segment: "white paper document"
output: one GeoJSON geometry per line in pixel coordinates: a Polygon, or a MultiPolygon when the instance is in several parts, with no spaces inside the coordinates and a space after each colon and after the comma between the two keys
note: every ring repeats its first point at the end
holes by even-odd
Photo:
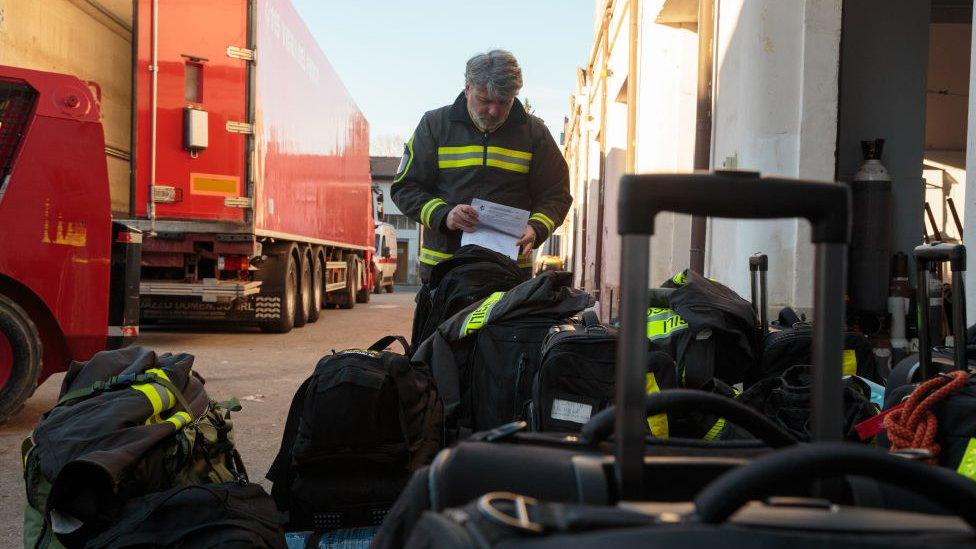
{"type": "Polygon", "coordinates": [[[471,205],[478,212],[478,220],[474,232],[470,233],[464,232],[461,241],[461,246],[472,244],[478,245],[508,256],[513,260],[517,260],[519,251],[517,243],[523,234],[528,223],[530,212],[520,209],[476,198],[472,200],[471,205]]]}

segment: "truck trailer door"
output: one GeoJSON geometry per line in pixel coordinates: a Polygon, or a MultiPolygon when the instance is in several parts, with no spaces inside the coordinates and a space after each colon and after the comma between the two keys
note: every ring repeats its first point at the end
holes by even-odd
{"type": "Polygon", "coordinates": [[[138,0],[136,17],[135,106],[135,191],[137,216],[163,219],[243,222],[248,208],[245,153],[251,127],[247,114],[248,70],[253,54],[248,48],[248,0],[221,0],[217,2],[203,2],[196,0],[138,0]]]}

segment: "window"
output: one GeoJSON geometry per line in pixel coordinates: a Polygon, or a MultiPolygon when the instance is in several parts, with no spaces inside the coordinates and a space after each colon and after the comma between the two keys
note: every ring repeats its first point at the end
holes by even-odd
{"type": "Polygon", "coordinates": [[[13,168],[13,164],[19,144],[26,132],[29,119],[36,101],[37,93],[26,84],[0,81],[0,195],[5,191],[8,178],[13,168]]]}
{"type": "Polygon", "coordinates": [[[198,103],[202,103],[203,88],[203,68],[202,64],[193,62],[187,62],[185,66],[185,83],[184,94],[187,101],[198,103]]]}
{"type": "Polygon", "coordinates": [[[417,223],[405,215],[397,214],[386,214],[386,221],[392,225],[398,230],[416,230],[417,226],[417,223]]]}
{"type": "Polygon", "coordinates": [[[548,241],[547,252],[550,255],[557,256],[561,256],[561,235],[551,235],[548,241]]]}

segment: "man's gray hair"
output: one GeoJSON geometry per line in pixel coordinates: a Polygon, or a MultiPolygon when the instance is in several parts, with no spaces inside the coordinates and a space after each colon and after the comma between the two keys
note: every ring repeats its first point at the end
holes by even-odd
{"type": "Polygon", "coordinates": [[[465,83],[476,87],[485,87],[489,95],[506,99],[517,97],[523,83],[521,69],[514,55],[508,51],[497,49],[475,55],[466,62],[465,83]]]}

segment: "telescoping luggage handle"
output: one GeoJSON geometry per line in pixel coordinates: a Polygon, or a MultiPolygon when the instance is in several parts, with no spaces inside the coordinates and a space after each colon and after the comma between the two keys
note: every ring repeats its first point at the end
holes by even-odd
{"type": "Polygon", "coordinates": [[[665,211],[710,217],[768,219],[803,217],[811,223],[811,239],[816,245],[816,273],[813,359],[814,371],[812,428],[814,441],[838,441],[842,439],[841,367],[843,299],[846,274],[846,250],[850,235],[850,189],[845,185],[780,178],[762,178],[755,172],[716,172],[692,174],[647,174],[622,176],[618,201],[618,231],[622,236],[621,273],[621,328],[618,343],[619,362],[616,401],[619,412],[616,417],[616,469],[621,498],[638,500],[643,494],[644,421],[643,417],[644,373],[647,352],[646,333],[646,304],[651,238],[656,214],[665,211]]]}
{"type": "Polygon", "coordinates": [[[761,320],[761,325],[763,336],[767,333],[769,328],[768,315],[768,302],[767,283],[768,261],[768,255],[758,252],[749,257],[751,292],[751,298],[754,310],[759,316],[761,320]]]}
{"type": "Polygon", "coordinates": [[[966,347],[967,343],[966,309],[964,278],[966,267],[966,250],[963,244],[934,243],[920,245],[914,249],[913,254],[916,260],[917,270],[917,303],[919,322],[918,332],[919,336],[919,355],[921,379],[925,380],[936,373],[932,365],[932,349],[931,337],[928,331],[929,323],[928,290],[928,268],[932,263],[950,262],[953,299],[953,331],[954,365],[956,369],[963,370],[967,369],[966,347]]]}

